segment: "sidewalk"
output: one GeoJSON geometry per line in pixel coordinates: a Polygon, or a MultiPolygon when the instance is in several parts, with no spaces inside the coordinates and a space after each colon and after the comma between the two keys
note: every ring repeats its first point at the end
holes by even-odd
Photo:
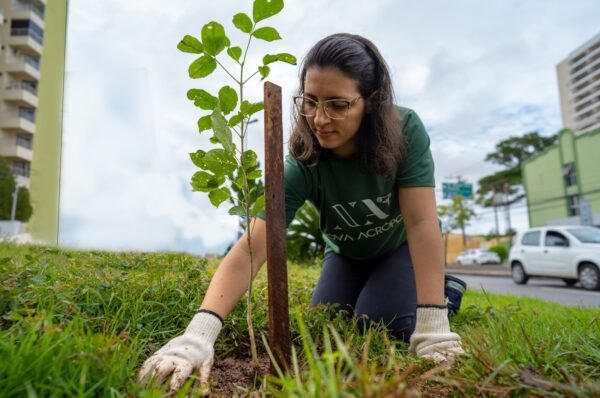
{"type": "Polygon", "coordinates": [[[446,272],[450,274],[461,275],[495,276],[500,277],[510,277],[511,273],[509,269],[506,264],[492,265],[464,265],[460,266],[453,264],[449,264],[446,268],[446,272]]]}

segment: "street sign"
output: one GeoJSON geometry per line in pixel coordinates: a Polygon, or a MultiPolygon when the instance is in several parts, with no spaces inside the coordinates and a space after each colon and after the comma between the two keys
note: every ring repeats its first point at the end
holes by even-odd
{"type": "Polygon", "coordinates": [[[593,216],[592,212],[591,203],[587,200],[582,200],[579,202],[580,210],[580,215],[581,225],[593,226],[594,225],[593,220],[593,216]]]}
{"type": "Polygon", "coordinates": [[[473,189],[472,184],[464,183],[443,183],[443,199],[451,199],[457,196],[462,196],[467,199],[472,198],[473,194],[473,189]]]}

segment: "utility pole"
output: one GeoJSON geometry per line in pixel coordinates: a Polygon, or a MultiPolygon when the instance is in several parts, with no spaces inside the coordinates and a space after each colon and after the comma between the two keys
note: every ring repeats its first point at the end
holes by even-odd
{"type": "Polygon", "coordinates": [[[493,186],[493,193],[492,202],[494,211],[495,227],[495,235],[496,243],[498,246],[499,242],[499,224],[498,220],[497,203],[497,186],[495,183],[493,186]]]}
{"type": "Polygon", "coordinates": [[[512,231],[510,213],[510,201],[508,200],[509,194],[509,186],[508,181],[504,182],[504,198],[506,215],[507,229],[507,234],[510,239],[512,231]]]}
{"type": "MultiPolygon", "coordinates": [[[[463,251],[464,250],[466,250],[467,246],[466,232],[465,229],[464,220],[460,222],[460,226],[462,234],[463,251]]],[[[455,179],[457,180],[457,184],[461,184],[465,182],[460,174],[456,176],[447,176],[446,179],[455,179]]],[[[463,201],[465,198],[463,197],[461,201],[459,203],[459,209],[460,213],[458,214],[462,215],[463,213],[463,201]]],[[[454,200],[454,198],[451,199],[454,200]]]]}
{"type": "Polygon", "coordinates": [[[13,223],[15,222],[16,212],[16,211],[18,196],[19,185],[15,182],[15,186],[14,191],[12,195],[13,200],[12,202],[11,217],[10,221],[13,223]]]}

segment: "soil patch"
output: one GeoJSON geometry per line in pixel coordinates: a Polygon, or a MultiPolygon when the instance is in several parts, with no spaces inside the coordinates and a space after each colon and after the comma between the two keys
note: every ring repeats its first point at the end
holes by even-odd
{"type": "Polygon", "coordinates": [[[245,396],[247,392],[258,388],[261,384],[263,378],[270,372],[270,363],[269,356],[258,356],[259,366],[258,372],[255,372],[253,368],[250,364],[251,358],[236,358],[230,357],[215,361],[211,371],[210,383],[211,387],[211,398],[224,397],[245,396]]]}

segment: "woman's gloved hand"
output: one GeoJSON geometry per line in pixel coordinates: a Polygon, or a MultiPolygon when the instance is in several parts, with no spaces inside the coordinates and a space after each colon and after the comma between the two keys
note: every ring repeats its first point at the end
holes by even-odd
{"type": "Polygon", "coordinates": [[[448,316],[448,308],[439,306],[417,306],[417,312],[415,329],[410,339],[409,352],[414,355],[432,360],[438,363],[446,362],[463,353],[460,336],[450,331],[448,316]]]}
{"type": "Polygon", "coordinates": [[[183,334],[171,340],[145,361],[140,370],[139,375],[140,382],[146,382],[153,378],[160,382],[171,376],[169,392],[178,391],[185,383],[195,369],[199,372],[200,380],[203,385],[207,382],[214,359],[214,343],[222,327],[222,320],[216,314],[200,310],[193,318],[183,334]]]}

